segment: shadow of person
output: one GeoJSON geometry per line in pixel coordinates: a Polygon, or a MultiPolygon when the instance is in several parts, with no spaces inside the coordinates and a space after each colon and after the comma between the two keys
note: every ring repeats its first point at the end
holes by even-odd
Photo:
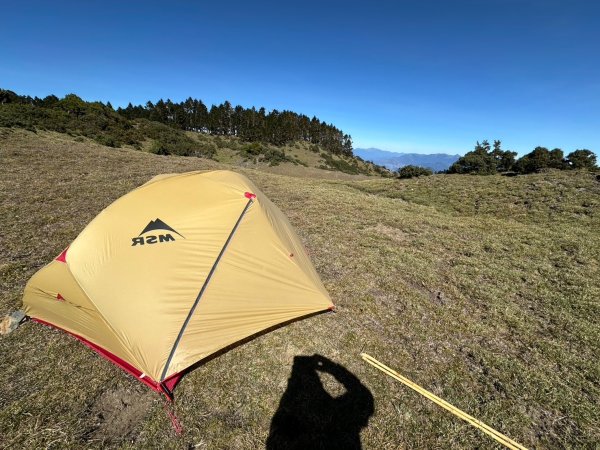
{"type": "Polygon", "coordinates": [[[340,365],[320,355],[312,356],[295,356],[287,388],[280,402],[279,407],[272,420],[269,434],[266,444],[267,450],[298,449],[361,449],[360,430],[367,425],[369,418],[374,413],[374,401],[371,392],[350,372],[340,365]],[[330,374],[346,391],[335,398],[326,391],[317,372],[330,374]]]}

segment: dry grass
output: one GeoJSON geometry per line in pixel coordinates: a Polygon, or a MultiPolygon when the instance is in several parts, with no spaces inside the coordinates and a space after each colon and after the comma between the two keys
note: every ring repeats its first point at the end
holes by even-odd
{"type": "MultiPolygon", "coordinates": [[[[278,175],[257,170],[242,170],[286,213],[302,237],[323,280],[340,311],[296,323],[259,338],[216,359],[186,376],[176,390],[176,411],[186,431],[176,437],[163,408],[163,400],[65,334],[30,323],[0,341],[1,374],[0,399],[0,447],[51,448],[99,446],[239,449],[264,447],[271,421],[286,387],[294,356],[322,354],[356,375],[375,398],[375,412],[361,435],[364,448],[494,448],[492,440],[362,362],[357,354],[364,350],[418,383],[530,448],[595,448],[600,440],[600,370],[599,325],[600,271],[599,184],[590,173],[551,173],[512,178],[459,176],[436,176],[415,180],[325,180],[278,175]]],[[[220,163],[192,158],[155,156],[136,151],[108,149],[89,142],[77,143],[63,135],[0,130],[0,237],[1,315],[18,308],[24,284],[37,269],[59,253],[98,212],[115,199],[159,173],[223,167],[220,163]]]]}
{"type": "MultiPolygon", "coordinates": [[[[295,162],[282,162],[274,166],[270,165],[268,161],[258,162],[252,158],[244,158],[239,150],[246,144],[238,138],[229,136],[215,136],[202,134],[194,132],[186,132],[187,136],[199,142],[212,144],[216,149],[213,159],[218,162],[241,169],[252,168],[271,173],[302,178],[313,178],[347,180],[364,179],[381,176],[375,170],[373,164],[340,155],[330,154],[332,161],[355,164],[361,175],[343,172],[330,167],[328,171],[321,168],[327,166],[327,162],[322,156],[322,149],[316,152],[311,150],[312,145],[306,142],[297,142],[281,146],[267,146],[283,152],[295,162]]],[[[386,174],[392,176],[391,171],[386,174]]],[[[150,146],[146,144],[146,150],[150,146]]]]}

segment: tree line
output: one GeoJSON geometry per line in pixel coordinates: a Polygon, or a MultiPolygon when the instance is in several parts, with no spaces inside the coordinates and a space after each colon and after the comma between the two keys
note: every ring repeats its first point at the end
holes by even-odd
{"type": "Polygon", "coordinates": [[[593,170],[597,169],[596,162],[596,155],[588,149],[578,149],[565,156],[562,149],[556,148],[550,150],[544,147],[538,146],[531,152],[517,159],[517,152],[501,149],[501,140],[495,140],[492,146],[487,140],[483,140],[481,143],[477,142],[473,151],[468,152],[457,161],[448,169],[447,173],[472,174],[485,175],[510,172],[524,174],[537,172],[544,169],[550,168],[562,170],[575,169],[586,169],[593,170]]]}
{"type": "Polygon", "coordinates": [[[235,136],[245,141],[254,142],[264,142],[279,146],[298,141],[304,141],[318,145],[332,153],[353,156],[351,136],[343,132],[331,124],[328,124],[314,116],[310,118],[305,115],[286,110],[282,111],[274,110],[267,112],[264,107],[257,109],[255,107],[245,108],[239,105],[233,107],[229,100],[209,108],[200,100],[191,98],[179,103],[161,99],[155,103],[148,101],[144,106],[128,104],[127,108],[118,108],[116,112],[130,119],[143,118],[167,124],[183,130],[200,132],[215,135],[235,136]]]}
{"type": "MultiPolygon", "coordinates": [[[[481,142],[477,142],[473,151],[468,152],[457,160],[449,169],[437,173],[490,175],[499,173],[514,174],[525,174],[538,172],[544,169],[553,169],[564,170],[577,169],[598,170],[596,154],[587,149],[578,149],[565,156],[563,150],[556,148],[552,150],[539,146],[529,153],[517,159],[517,152],[501,149],[501,140],[494,140],[492,146],[486,139],[481,142]]],[[[397,174],[398,178],[409,178],[432,175],[432,170],[420,166],[408,165],[398,169],[397,174]]]]}
{"type": "MultiPolygon", "coordinates": [[[[297,141],[303,141],[317,145],[334,154],[353,156],[352,138],[333,125],[320,120],[314,116],[310,118],[306,115],[287,110],[281,111],[276,109],[267,112],[265,108],[245,108],[239,105],[234,107],[229,101],[208,108],[201,100],[190,98],[178,103],[161,99],[154,103],[149,101],[144,105],[133,106],[130,102],[126,108],[117,108],[116,113],[127,119],[145,119],[165,124],[173,128],[214,135],[233,136],[249,142],[262,142],[278,146],[297,141]]],[[[62,100],[52,94],[44,98],[22,96],[7,90],[0,90],[0,104],[14,103],[46,108],[52,108],[64,105],[65,98],[73,103],[84,101],[70,93],[62,100]]],[[[110,102],[105,105],[100,102],[92,102],[114,110],[110,102]]]]}
{"type": "MultiPolygon", "coordinates": [[[[315,118],[293,112],[273,110],[267,113],[265,109],[234,107],[227,101],[209,108],[200,100],[191,98],[179,103],[160,100],[155,104],[149,101],[144,105],[133,106],[130,102],[126,108],[114,109],[110,103],[86,102],[72,93],[61,99],[54,95],[42,98],[19,95],[11,91],[0,89],[0,117],[0,126],[15,126],[33,130],[38,127],[54,131],[78,134],[89,137],[104,145],[115,147],[130,145],[138,148],[146,138],[156,140],[157,153],[190,156],[212,157],[217,149],[207,143],[199,144],[181,131],[191,131],[211,135],[237,137],[242,141],[279,146],[298,141],[304,141],[331,154],[353,157],[352,138],[334,126],[315,118]]],[[[564,170],[571,169],[597,170],[596,155],[588,149],[578,149],[565,156],[563,151],[557,148],[550,150],[544,147],[537,147],[531,152],[518,159],[516,152],[502,149],[500,140],[493,141],[493,146],[485,139],[454,163],[446,172],[463,174],[530,173],[549,168],[564,170]]],[[[432,174],[428,169],[412,166],[401,169],[397,176],[404,178],[432,174]]]]}
{"type": "Polygon", "coordinates": [[[106,105],[100,102],[86,102],[74,94],[70,94],[61,99],[53,95],[48,96],[43,99],[20,96],[13,92],[0,89],[0,127],[10,127],[23,128],[31,131],[46,130],[69,134],[77,139],[87,137],[105,146],[114,147],[131,146],[140,150],[145,142],[152,140],[153,144],[150,150],[156,153],[211,158],[217,150],[207,143],[192,139],[185,132],[162,123],[141,119],[133,121],[117,113],[110,104],[106,105]]]}

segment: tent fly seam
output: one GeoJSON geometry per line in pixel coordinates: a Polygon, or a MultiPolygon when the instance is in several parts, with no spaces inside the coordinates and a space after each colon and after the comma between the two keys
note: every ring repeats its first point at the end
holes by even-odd
{"type": "Polygon", "coordinates": [[[196,308],[200,301],[218,265],[228,246],[240,224],[242,219],[254,201],[255,195],[251,196],[245,196],[249,199],[231,231],[204,282],[201,289],[194,302],[182,326],[174,343],[160,378],[161,383],[165,381],[171,361],[175,354],[180,341],[186,328],[194,313],[196,308]]]}

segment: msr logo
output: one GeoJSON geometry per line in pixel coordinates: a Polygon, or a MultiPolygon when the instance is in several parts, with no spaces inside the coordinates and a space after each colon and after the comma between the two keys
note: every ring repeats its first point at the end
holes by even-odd
{"type": "Polygon", "coordinates": [[[137,237],[132,238],[132,246],[168,242],[175,241],[173,234],[175,234],[183,238],[183,236],[161,220],[158,218],[151,221],[148,224],[137,237]],[[153,231],[157,231],[159,230],[168,232],[166,233],[147,234],[153,231]]]}

